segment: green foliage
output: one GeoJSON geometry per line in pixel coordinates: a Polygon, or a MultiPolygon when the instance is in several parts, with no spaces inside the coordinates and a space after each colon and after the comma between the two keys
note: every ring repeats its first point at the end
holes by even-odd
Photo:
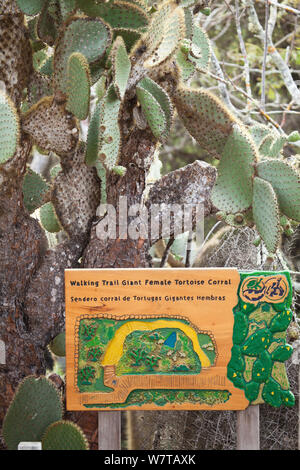
{"type": "Polygon", "coordinates": [[[87,355],[88,359],[94,362],[98,361],[98,360],[102,353],[102,351],[100,347],[93,347],[88,349],[87,355]]]}
{"type": "MultiPolygon", "coordinates": [[[[283,363],[291,356],[293,348],[286,343],[286,331],[292,319],[292,313],[289,308],[292,300],[289,294],[283,303],[277,305],[275,311],[274,306],[264,302],[257,305],[246,303],[240,300],[234,311],[233,345],[227,371],[228,378],[239,388],[244,390],[246,398],[254,404],[265,402],[272,406],[293,406],[295,398],[288,388],[288,382],[283,363]],[[281,367],[279,374],[277,368],[281,367]]],[[[261,273],[241,274],[241,282],[249,276],[260,275],[261,273]]],[[[291,289],[291,282],[288,274],[284,273],[288,281],[289,289],[291,289]]],[[[264,273],[265,277],[272,273],[264,273]]]]}
{"type": "Polygon", "coordinates": [[[77,52],[70,55],[68,62],[67,75],[68,85],[67,94],[68,98],[66,106],[66,109],[74,114],[78,119],[83,120],[87,118],[89,112],[90,96],[90,91],[91,83],[89,66],[85,57],[80,53],[77,52]]]}
{"type": "Polygon", "coordinates": [[[30,214],[43,205],[45,201],[45,196],[50,192],[50,186],[40,175],[35,172],[29,167],[27,167],[27,170],[23,180],[23,201],[25,206],[27,210],[30,214]]]}
{"type": "Polygon", "coordinates": [[[1,148],[0,157],[0,164],[3,163],[12,157],[16,151],[19,140],[19,135],[20,131],[19,126],[19,119],[15,107],[13,103],[7,95],[0,91],[0,150],[1,148]]]}
{"type": "Polygon", "coordinates": [[[62,332],[58,335],[50,342],[49,347],[52,353],[59,357],[64,357],[66,356],[66,352],[65,343],[66,339],[65,332],[62,332]]]}
{"type": "Polygon", "coordinates": [[[147,354],[146,350],[142,348],[139,348],[135,350],[133,348],[130,352],[130,355],[134,361],[131,365],[135,367],[136,367],[140,366],[145,359],[147,355],[147,354]]]}
{"type": "Polygon", "coordinates": [[[42,450],[89,450],[89,446],[86,438],[81,429],[75,424],[71,422],[61,420],[50,425],[45,432],[42,441],[42,450]]]}
{"type": "Polygon", "coordinates": [[[64,93],[68,93],[68,75],[67,71],[69,58],[74,52],[78,52],[82,54],[90,65],[97,63],[104,55],[111,42],[111,33],[109,28],[100,18],[94,19],[86,17],[72,17],[65,25],[60,34],[55,48],[54,59],[54,77],[56,86],[64,93]]]}
{"type": "Polygon", "coordinates": [[[45,204],[40,208],[40,219],[41,223],[45,230],[46,230],[50,233],[56,233],[61,231],[61,226],[55,212],[54,206],[53,206],[52,202],[49,202],[45,204]]]}
{"type": "Polygon", "coordinates": [[[279,210],[278,204],[275,193],[270,183],[255,176],[253,187],[253,215],[257,230],[264,241],[266,247],[270,253],[275,253],[279,243],[280,237],[279,210]]]}
{"type": "Polygon", "coordinates": [[[55,386],[48,379],[44,378],[27,377],[19,386],[5,417],[3,425],[3,434],[5,442],[9,450],[16,450],[18,446],[19,442],[41,441],[44,432],[47,427],[54,422],[62,419],[62,406],[60,396],[55,386]]]}
{"type": "Polygon", "coordinates": [[[95,371],[94,367],[88,366],[87,366],[78,371],[78,380],[81,385],[91,385],[92,382],[95,376],[95,371]]]}
{"type": "Polygon", "coordinates": [[[118,96],[120,100],[123,100],[126,90],[127,83],[130,75],[131,67],[131,63],[128,57],[126,47],[123,38],[120,36],[118,36],[115,41],[112,50],[112,57],[113,75],[115,91],[118,96]]]}

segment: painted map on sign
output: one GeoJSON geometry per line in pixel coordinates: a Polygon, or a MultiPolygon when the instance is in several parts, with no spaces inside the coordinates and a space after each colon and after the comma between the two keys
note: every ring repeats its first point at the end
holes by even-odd
{"type": "Polygon", "coordinates": [[[67,373],[67,407],[72,410],[95,409],[243,409],[251,402],[256,403],[266,401],[274,406],[285,404],[290,407],[293,401],[286,377],[284,362],[289,353],[291,347],[285,343],[286,324],[291,315],[286,312],[286,319],[277,326],[279,313],[287,310],[291,296],[289,279],[285,274],[272,276],[254,275],[241,275],[234,269],[204,270],[200,269],[182,270],[66,270],[67,373]]]}

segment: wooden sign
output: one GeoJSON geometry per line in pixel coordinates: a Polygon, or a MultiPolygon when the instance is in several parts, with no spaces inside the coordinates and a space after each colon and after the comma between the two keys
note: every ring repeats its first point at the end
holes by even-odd
{"type": "Polygon", "coordinates": [[[67,410],[77,410],[196,409],[241,410],[246,408],[250,402],[259,403],[265,401],[275,406],[292,404],[292,395],[289,388],[283,363],[290,352],[290,346],[285,344],[285,332],[291,317],[289,309],[291,298],[290,282],[287,274],[241,274],[235,269],[209,269],[65,270],[66,296],[67,404],[67,410]],[[277,317],[285,312],[284,322],[277,317]]]}

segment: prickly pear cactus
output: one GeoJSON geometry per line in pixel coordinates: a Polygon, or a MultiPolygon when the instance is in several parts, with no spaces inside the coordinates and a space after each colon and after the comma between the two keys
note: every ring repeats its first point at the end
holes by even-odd
{"type": "Polygon", "coordinates": [[[4,439],[9,450],[17,450],[19,442],[41,441],[43,435],[46,428],[51,424],[62,419],[62,407],[61,398],[58,391],[51,381],[44,378],[27,377],[20,385],[16,392],[14,399],[6,415],[3,426],[3,433],[4,439]]]}
{"type": "Polygon", "coordinates": [[[46,430],[42,440],[42,446],[43,450],[89,450],[89,446],[86,438],[81,429],[75,424],[71,422],[67,421],[59,421],[50,425],[46,430]]]}
{"type": "MultiPolygon", "coordinates": [[[[44,377],[37,378],[29,376],[24,379],[19,386],[5,418],[3,426],[3,436],[6,444],[9,450],[17,450],[19,442],[33,442],[42,441],[42,450],[88,450],[89,446],[86,438],[80,427],[69,421],[62,421],[63,409],[62,397],[53,382],[44,377]]],[[[63,339],[59,338],[52,346],[56,352],[62,353],[62,345],[57,343],[62,343],[63,339]]]]}
{"type": "Polygon", "coordinates": [[[291,303],[292,299],[292,289],[290,275],[285,272],[276,274],[259,272],[250,274],[241,273],[241,281],[239,289],[239,301],[234,310],[233,344],[230,361],[228,365],[228,377],[236,387],[244,390],[246,398],[253,404],[266,403],[274,407],[285,406],[290,407],[295,404],[295,398],[289,387],[284,362],[292,356],[293,347],[286,343],[286,331],[292,319],[291,303]]]}

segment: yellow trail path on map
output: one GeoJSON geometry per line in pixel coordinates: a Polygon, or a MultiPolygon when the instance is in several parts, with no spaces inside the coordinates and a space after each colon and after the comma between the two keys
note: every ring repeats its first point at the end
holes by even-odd
{"type": "Polygon", "coordinates": [[[195,351],[199,357],[202,367],[208,367],[212,364],[204,351],[200,347],[196,331],[190,326],[179,321],[163,320],[155,320],[157,321],[149,322],[135,321],[127,322],[118,329],[114,337],[109,344],[102,361],[101,366],[116,365],[122,357],[124,344],[126,337],[131,333],[135,331],[150,331],[161,328],[174,328],[179,329],[185,333],[191,340],[195,351]]]}

